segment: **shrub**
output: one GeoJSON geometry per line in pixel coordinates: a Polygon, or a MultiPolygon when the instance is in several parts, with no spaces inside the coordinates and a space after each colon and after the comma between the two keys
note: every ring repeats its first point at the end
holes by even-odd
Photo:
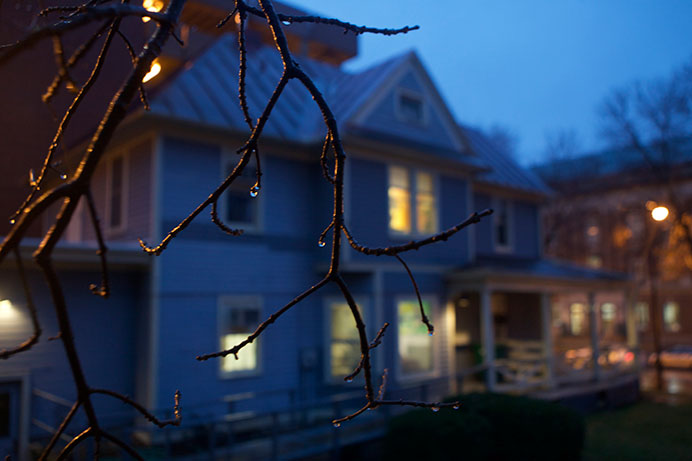
{"type": "Polygon", "coordinates": [[[585,427],[583,417],[576,412],[558,404],[521,397],[497,394],[470,394],[458,397],[463,406],[457,411],[445,408],[438,413],[427,410],[415,410],[392,419],[385,441],[386,459],[401,461],[410,459],[459,460],[579,460],[584,441],[585,427]]]}

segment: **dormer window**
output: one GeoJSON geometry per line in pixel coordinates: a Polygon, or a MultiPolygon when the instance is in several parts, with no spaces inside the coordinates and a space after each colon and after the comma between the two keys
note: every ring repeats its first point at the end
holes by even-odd
{"type": "Polygon", "coordinates": [[[425,108],[422,96],[417,93],[401,89],[397,96],[397,114],[400,119],[405,122],[421,125],[425,123],[425,108]]]}
{"type": "Polygon", "coordinates": [[[509,252],[512,248],[512,225],[511,202],[505,199],[497,198],[493,200],[493,229],[494,247],[497,252],[509,252]]]}

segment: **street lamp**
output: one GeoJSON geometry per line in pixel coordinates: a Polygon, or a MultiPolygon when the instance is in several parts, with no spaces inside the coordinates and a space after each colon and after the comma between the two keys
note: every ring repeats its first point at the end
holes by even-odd
{"type": "Polygon", "coordinates": [[[667,207],[658,205],[660,206],[657,206],[651,210],[651,215],[654,220],[659,222],[663,221],[668,217],[669,213],[669,211],[667,207]]]}
{"type": "MultiPolygon", "coordinates": [[[[661,391],[663,388],[663,369],[661,359],[662,347],[661,342],[662,324],[662,316],[658,304],[657,282],[658,272],[658,261],[654,252],[657,246],[656,243],[660,231],[658,226],[655,225],[648,240],[645,253],[647,258],[647,265],[649,280],[650,317],[652,320],[652,336],[655,356],[656,382],[657,390],[661,391]]],[[[647,202],[647,208],[650,209],[652,219],[657,222],[661,222],[667,219],[669,215],[669,211],[667,207],[653,203],[655,202],[647,202]]]]}

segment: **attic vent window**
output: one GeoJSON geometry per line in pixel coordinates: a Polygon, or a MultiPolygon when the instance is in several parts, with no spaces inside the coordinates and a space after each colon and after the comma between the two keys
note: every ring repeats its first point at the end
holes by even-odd
{"type": "Polygon", "coordinates": [[[416,94],[401,91],[398,96],[398,114],[403,121],[419,124],[423,124],[425,120],[424,105],[422,97],[416,94]]]}

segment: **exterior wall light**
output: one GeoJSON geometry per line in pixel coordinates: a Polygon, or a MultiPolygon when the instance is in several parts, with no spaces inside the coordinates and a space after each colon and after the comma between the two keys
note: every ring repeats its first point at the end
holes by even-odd
{"type": "Polygon", "coordinates": [[[669,213],[669,211],[667,207],[663,206],[657,206],[651,210],[651,215],[654,220],[659,222],[664,220],[668,217],[669,213]]]}
{"type": "Polygon", "coordinates": [[[0,320],[6,321],[16,317],[18,313],[11,301],[8,299],[0,300],[0,320]]]}
{"type": "MultiPolygon", "coordinates": [[[[144,0],[142,6],[148,11],[154,12],[158,12],[163,9],[164,3],[162,0],[144,0]]],[[[143,16],[141,21],[146,23],[146,22],[150,21],[151,17],[143,16]]]]}
{"type": "Polygon", "coordinates": [[[149,81],[155,77],[160,73],[161,69],[161,64],[157,61],[159,60],[154,60],[148,73],[143,77],[142,82],[145,83],[149,81]]]}

